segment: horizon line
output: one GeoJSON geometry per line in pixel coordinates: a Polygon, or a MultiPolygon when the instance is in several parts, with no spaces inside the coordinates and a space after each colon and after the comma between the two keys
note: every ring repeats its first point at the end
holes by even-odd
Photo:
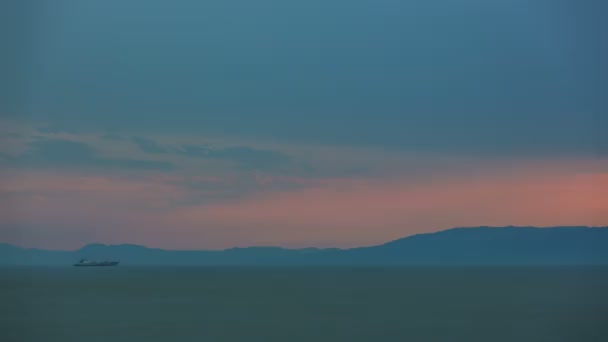
{"type": "Polygon", "coordinates": [[[317,247],[311,246],[307,247],[295,248],[284,247],[276,245],[255,245],[243,247],[236,246],[220,249],[169,249],[149,246],[141,244],[125,242],[126,243],[111,244],[99,242],[89,242],[76,249],[52,249],[46,248],[28,247],[6,242],[0,242],[0,245],[5,245],[28,250],[37,250],[63,252],[77,252],[88,246],[99,245],[107,247],[118,246],[134,246],[149,249],[168,251],[198,251],[219,252],[240,249],[265,248],[270,248],[288,250],[304,250],[308,249],[325,250],[347,250],[361,248],[380,246],[386,244],[396,241],[422,235],[430,235],[447,231],[461,229],[551,229],[561,229],[565,228],[576,229],[608,229],[608,226],[562,225],[564,226],[519,226],[510,225],[506,226],[468,226],[447,228],[431,232],[419,233],[413,234],[390,240],[377,244],[345,248],[335,247],[317,247]]]}

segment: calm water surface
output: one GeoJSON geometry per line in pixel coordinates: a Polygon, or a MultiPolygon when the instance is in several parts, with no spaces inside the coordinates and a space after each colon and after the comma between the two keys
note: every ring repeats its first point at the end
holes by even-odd
{"type": "Polygon", "coordinates": [[[132,267],[121,266],[110,268],[36,267],[0,268],[0,341],[348,341],[608,341],[608,268],[513,268],[507,267],[489,268],[211,268],[132,267]]]}

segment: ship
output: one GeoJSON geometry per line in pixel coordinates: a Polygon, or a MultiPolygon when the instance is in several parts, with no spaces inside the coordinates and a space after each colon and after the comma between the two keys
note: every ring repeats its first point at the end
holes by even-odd
{"type": "Polygon", "coordinates": [[[93,261],[85,259],[82,259],[77,263],[72,266],[80,267],[84,267],[103,266],[115,266],[119,264],[119,261],[93,261]]]}

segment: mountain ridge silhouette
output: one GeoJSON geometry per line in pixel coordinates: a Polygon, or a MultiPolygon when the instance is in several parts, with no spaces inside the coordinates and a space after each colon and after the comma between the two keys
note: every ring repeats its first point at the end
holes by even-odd
{"type": "Polygon", "coordinates": [[[585,265],[608,264],[608,227],[567,226],[553,227],[518,227],[514,226],[498,227],[458,227],[431,233],[416,234],[377,245],[345,249],[331,248],[313,248],[291,249],[273,246],[240,247],[221,250],[172,250],[148,247],[135,244],[108,245],[99,243],[91,243],[73,251],[60,251],[18,247],[10,244],[0,243],[0,265],[69,265],[80,258],[121,260],[121,265],[202,265],[213,266],[232,265],[236,266],[261,265],[353,265],[369,266],[378,265],[541,265],[585,265]]]}

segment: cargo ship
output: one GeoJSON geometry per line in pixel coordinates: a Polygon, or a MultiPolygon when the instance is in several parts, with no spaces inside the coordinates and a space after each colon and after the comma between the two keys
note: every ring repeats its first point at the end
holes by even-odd
{"type": "Polygon", "coordinates": [[[81,267],[104,266],[115,266],[119,264],[119,262],[117,261],[93,261],[85,259],[82,259],[77,263],[72,266],[81,267]]]}

